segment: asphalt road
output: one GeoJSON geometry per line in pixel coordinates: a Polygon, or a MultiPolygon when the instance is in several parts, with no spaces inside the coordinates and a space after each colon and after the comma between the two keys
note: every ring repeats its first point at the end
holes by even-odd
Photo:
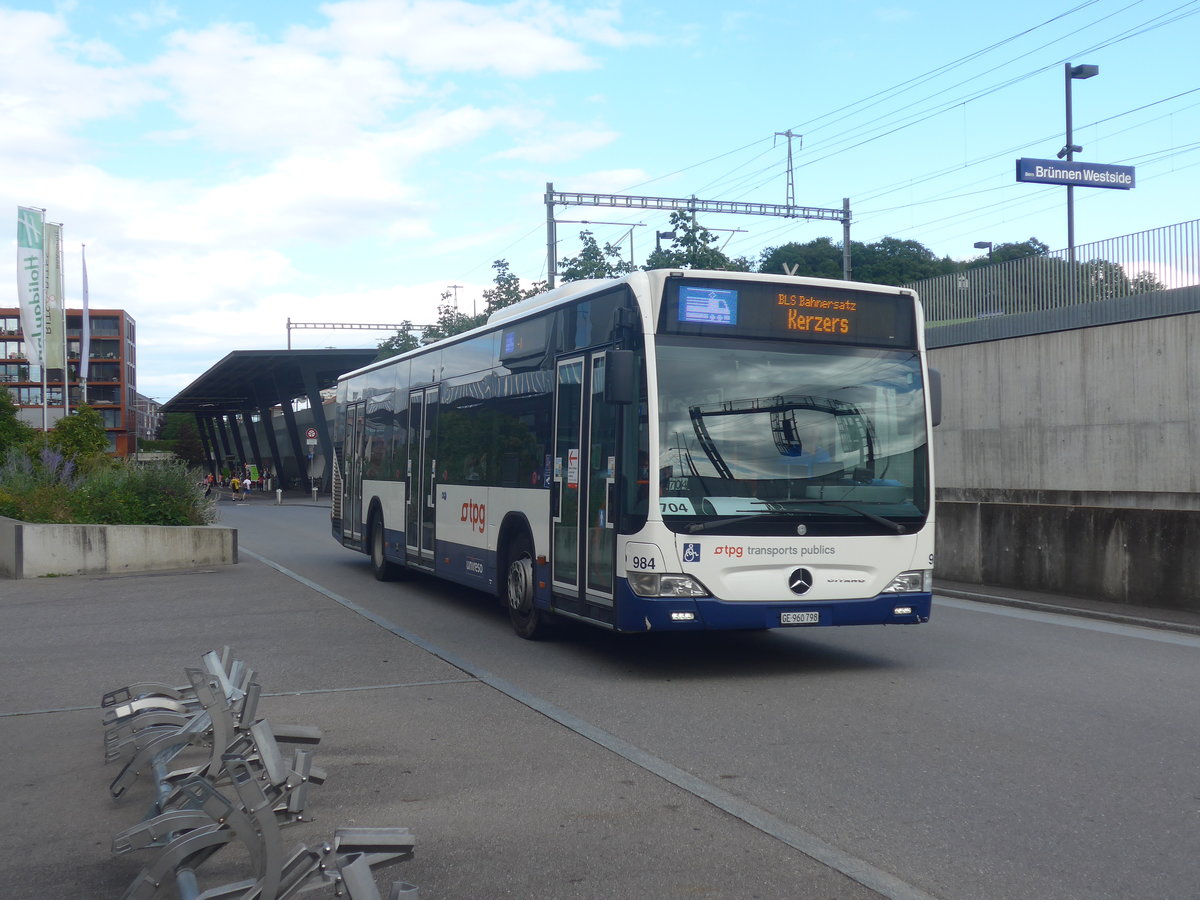
{"type": "MultiPolygon", "coordinates": [[[[750,824],[787,853],[800,849],[880,893],[898,897],[989,898],[1196,898],[1200,891],[1200,637],[938,597],[931,623],[924,626],[775,631],[747,634],[618,636],[573,626],[552,642],[530,643],[512,635],[503,611],[484,595],[422,577],[384,585],[373,580],[365,556],[339,547],[329,535],[327,508],[263,504],[223,506],[224,523],[238,526],[240,549],[330,597],[360,609],[397,633],[500,688],[520,702],[750,824]]],[[[669,854],[673,849],[644,834],[647,854],[669,854]]]]}

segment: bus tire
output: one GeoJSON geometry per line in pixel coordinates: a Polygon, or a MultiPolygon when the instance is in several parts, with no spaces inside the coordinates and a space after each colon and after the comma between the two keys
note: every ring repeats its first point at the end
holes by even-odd
{"type": "Polygon", "coordinates": [[[399,567],[394,563],[386,560],[384,553],[384,522],[381,515],[377,514],[372,516],[369,531],[369,554],[373,575],[377,581],[392,581],[399,575],[399,567]]]}
{"type": "Polygon", "coordinates": [[[532,542],[526,534],[520,533],[509,542],[505,557],[507,562],[505,574],[505,598],[510,620],[516,634],[528,640],[537,640],[546,637],[552,629],[551,614],[537,608],[534,603],[534,578],[532,542]]]}

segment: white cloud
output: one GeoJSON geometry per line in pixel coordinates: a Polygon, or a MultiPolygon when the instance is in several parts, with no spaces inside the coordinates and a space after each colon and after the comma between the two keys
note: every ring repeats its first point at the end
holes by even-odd
{"type": "MultiPolygon", "coordinates": [[[[617,138],[603,123],[576,124],[556,117],[552,90],[516,103],[506,80],[595,67],[589,48],[630,46],[650,39],[622,30],[616,8],[573,10],[544,2],[487,3],[354,0],[322,6],[328,27],[294,27],[272,36],[243,24],[216,24],[147,40],[156,28],[180,22],[175,8],[157,1],[120,23],[138,28],[140,64],[128,62],[114,44],[70,31],[71,13],[0,11],[0,200],[45,206],[68,227],[68,296],[78,298],[79,242],[87,242],[92,305],[127,309],[138,322],[141,392],[166,399],[230,350],[285,346],[287,320],[432,321],[444,283],[430,283],[425,258],[445,255],[465,311],[479,298],[491,272],[478,262],[500,256],[529,229],[524,218],[487,218],[445,234],[438,231],[456,194],[429,180],[427,162],[454,153],[478,151],[473,184],[521,177],[522,191],[545,178],[487,164],[516,159],[540,165],[576,158],[617,138]],[[406,285],[405,254],[421,253],[421,284],[406,285]],[[398,257],[388,266],[354,267],[390,250],[398,257]],[[491,79],[465,101],[477,73],[491,79]],[[466,87],[445,80],[462,73],[466,87]]],[[[387,336],[308,333],[295,346],[369,345],[387,336]]],[[[646,176],[629,171],[587,176],[586,190],[613,190],[646,176]]],[[[541,198],[530,195],[528,205],[534,225],[541,216],[541,198]]]]}
{"type": "Polygon", "coordinates": [[[561,184],[556,183],[556,190],[607,193],[629,192],[631,185],[636,185],[646,181],[652,177],[646,170],[634,168],[602,170],[579,174],[563,180],[561,184]]]}
{"type": "MultiPolygon", "coordinates": [[[[320,10],[331,20],[327,30],[307,32],[308,39],[355,56],[385,56],[397,59],[413,71],[426,74],[453,72],[495,72],[506,76],[528,78],[542,73],[589,69],[596,65],[579,43],[554,33],[553,25],[561,25],[566,15],[551,4],[521,2],[498,6],[464,2],[460,0],[351,0],[323,5],[320,10]]],[[[611,25],[602,31],[609,42],[615,38],[611,25]]]]}
{"type": "Polygon", "coordinates": [[[77,156],[81,148],[73,133],[90,122],[121,114],[159,95],[156,89],[144,80],[135,67],[85,65],[76,60],[78,55],[110,62],[121,59],[118,51],[100,40],[76,44],[62,19],[45,13],[0,9],[0,154],[0,166],[8,156],[26,172],[60,164],[62,159],[77,156]]]}
{"type": "Polygon", "coordinates": [[[296,145],[336,146],[361,129],[381,126],[398,103],[418,96],[422,88],[408,83],[388,60],[366,56],[324,56],[302,46],[264,43],[247,27],[222,24],[195,33],[177,32],[170,37],[170,49],[154,63],[154,68],[175,91],[174,107],[190,133],[220,148],[262,153],[296,145]]]}
{"type": "Polygon", "coordinates": [[[518,146],[493,154],[494,159],[512,159],[543,163],[558,162],[573,159],[593,150],[609,145],[619,138],[619,133],[608,129],[573,128],[569,126],[556,126],[547,130],[537,129],[532,130],[532,140],[518,142],[518,146]]]}
{"type": "Polygon", "coordinates": [[[177,9],[160,0],[156,0],[148,9],[132,11],[126,16],[118,17],[118,22],[127,23],[138,30],[148,30],[160,27],[179,20],[179,14],[177,9]]]}

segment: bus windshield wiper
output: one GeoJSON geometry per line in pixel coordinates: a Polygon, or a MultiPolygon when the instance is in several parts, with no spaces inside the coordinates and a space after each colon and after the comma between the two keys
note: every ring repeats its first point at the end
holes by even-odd
{"type": "Polygon", "coordinates": [[[895,521],[876,514],[855,505],[840,500],[820,499],[802,499],[804,500],[776,501],[782,504],[792,505],[809,504],[834,506],[849,510],[887,528],[900,535],[905,532],[905,526],[895,521]]]}
{"type": "Polygon", "coordinates": [[[764,509],[761,513],[720,518],[703,522],[695,522],[687,526],[688,533],[694,534],[720,527],[732,525],[750,521],[757,521],[766,517],[771,518],[781,516],[793,516],[798,515],[800,511],[794,510],[764,509]]]}

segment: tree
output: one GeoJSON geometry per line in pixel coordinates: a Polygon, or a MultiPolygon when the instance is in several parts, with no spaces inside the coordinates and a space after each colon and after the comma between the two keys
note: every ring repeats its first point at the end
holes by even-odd
{"type": "Polygon", "coordinates": [[[24,446],[31,441],[35,433],[33,428],[19,419],[18,410],[8,390],[0,387],[0,458],[2,458],[9,448],[24,446]]]}
{"type": "Polygon", "coordinates": [[[437,320],[431,328],[427,329],[421,339],[421,344],[426,345],[450,336],[464,332],[483,325],[491,313],[536,295],[546,290],[546,281],[533,282],[528,288],[523,288],[519,277],[512,273],[506,260],[493,261],[495,271],[494,286],[483,291],[484,311],[476,315],[467,315],[459,310],[449,291],[444,291],[440,297],[437,320]]]}
{"type": "Polygon", "coordinates": [[[159,440],[172,442],[178,440],[179,434],[182,428],[191,422],[194,426],[194,416],[188,413],[169,413],[164,417],[164,421],[160,430],[159,440]]]}
{"type": "Polygon", "coordinates": [[[1006,262],[1016,259],[1039,256],[1043,257],[1047,255],[1049,251],[1048,245],[1031,236],[1027,241],[1002,243],[992,247],[990,253],[970,261],[966,264],[966,268],[976,268],[982,266],[1006,262]]]}
{"type": "Polygon", "coordinates": [[[405,319],[396,334],[378,343],[378,351],[375,362],[416,349],[420,346],[420,340],[413,334],[414,328],[411,320],[405,319]]]}
{"type": "Polygon", "coordinates": [[[622,259],[620,248],[608,242],[601,249],[590,230],[580,231],[580,239],[582,246],[580,253],[574,258],[563,258],[559,264],[559,273],[564,283],[583,279],[604,278],[617,278],[637,270],[633,262],[622,259]]]}
{"type": "MultiPolygon", "coordinates": [[[[851,241],[851,279],[862,282],[899,285],[959,270],[961,265],[948,258],[938,259],[933,252],[917,241],[886,237],[870,245],[851,241]]],[[[842,247],[825,236],[803,244],[791,243],[763,250],[758,271],[787,274],[786,265],[795,275],[839,279],[843,277],[842,247]]]]}
{"type": "Polygon", "coordinates": [[[1167,285],[1161,281],[1154,272],[1147,270],[1139,273],[1130,280],[1130,288],[1132,293],[1149,293],[1167,290],[1167,285]]]}
{"type": "Polygon", "coordinates": [[[509,306],[543,292],[547,289],[547,283],[543,281],[534,282],[527,288],[522,288],[518,277],[510,271],[508,262],[502,259],[492,262],[496,273],[494,277],[494,287],[483,291],[485,303],[485,317],[498,310],[509,306]]]}
{"type": "Polygon", "coordinates": [[[470,330],[486,322],[486,313],[474,316],[468,316],[460,312],[448,289],[441,294],[436,321],[430,328],[426,329],[421,339],[421,344],[430,344],[441,339],[470,330]]]}
{"type": "Polygon", "coordinates": [[[194,421],[185,421],[180,425],[173,450],[176,456],[192,467],[201,467],[205,461],[205,453],[200,436],[194,421]]]}
{"type": "MultiPolygon", "coordinates": [[[[822,237],[803,244],[793,242],[777,247],[765,248],[761,254],[758,269],[761,273],[782,274],[792,274],[809,277],[840,279],[843,274],[843,250],[828,237],[822,237]]],[[[852,254],[855,247],[852,242],[852,254]]]]}
{"type": "Polygon", "coordinates": [[[750,271],[753,263],[744,258],[731,259],[715,246],[717,237],[697,223],[694,214],[678,209],[670,215],[671,226],[676,235],[670,247],[666,249],[658,248],[648,256],[644,269],[671,268],[687,268],[715,270],[750,271]]]}
{"type": "Polygon", "coordinates": [[[915,240],[904,240],[885,236],[880,241],[859,247],[852,244],[852,280],[878,284],[897,285],[909,283],[956,271],[960,266],[947,257],[939,260],[933,252],[915,240]]]}
{"type": "Polygon", "coordinates": [[[100,414],[89,406],[81,404],[74,414],[66,416],[58,421],[47,434],[47,439],[50,446],[67,458],[81,465],[102,455],[109,447],[108,437],[100,414]]]}

